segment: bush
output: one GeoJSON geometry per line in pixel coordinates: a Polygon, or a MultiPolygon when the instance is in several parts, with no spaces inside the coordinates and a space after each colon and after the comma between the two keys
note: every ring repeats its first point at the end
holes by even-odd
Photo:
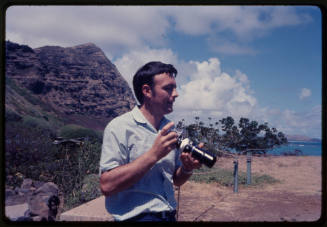
{"type": "MultiPolygon", "coordinates": [[[[25,117],[24,123],[18,122],[11,122],[6,124],[5,141],[5,167],[6,185],[14,187],[19,187],[24,178],[29,178],[40,181],[51,181],[58,185],[60,190],[64,195],[64,208],[66,209],[72,206],[77,206],[100,195],[97,191],[100,188],[93,177],[84,178],[89,175],[97,175],[98,171],[101,151],[101,143],[95,140],[83,142],[81,145],[67,146],[62,144],[58,145],[53,145],[53,132],[45,127],[39,127],[43,121],[32,117],[25,117]]],[[[95,135],[90,133],[88,135],[95,135]]]]}
{"type": "Polygon", "coordinates": [[[100,188],[99,177],[99,175],[97,174],[88,174],[90,175],[86,175],[83,180],[83,183],[81,191],[81,199],[79,200],[86,202],[94,199],[102,195],[100,188]]]}
{"type": "Polygon", "coordinates": [[[28,123],[14,122],[8,123],[7,121],[5,129],[5,171],[7,179],[6,183],[13,186],[19,186],[20,181],[16,176],[18,172],[22,174],[22,176],[38,180],[42,172],[42,165],[46,166],[52,163],[55,158],[56,151],[53,147],[51,137],[53,136],[53,132],[48,129],[43,129],[39,127],[33,127],[28,123]]]}
{"type": "Polygon", "coordinates": [[[59,136],[62,137],[69,139],[76,138],[87,138],[92,140],[101,141],[102,139],[102,135],[91,129],[82,127],[82,126],[71,124],[64,126],[59,130],[59,136]]]}
{"type": "Polygon", "coordinates": [[[94,178],[90,177],[85,177],[91,174],[98,175],[99,164],[101,152],[101,144],[97,142],[86,141],[80,146],[67,146],[63,144],[58,146],[58,150],[60,155],[60,159],[58,160],[57,169],[53,173],[56,177],[54,182],[58,184],[64,194],[65,205],[64,209],[68,209],[95,198],[100,195],[99,193],[95,193],[99,187],[94,178]]]}
{"type": "Polygon", "coordinates": [[[45,130],[54,131],[51,126],[50,123],[43,118],[37,118],[28,115],[23,117],[22,122],[24,126],[24,127],[32,129],[31,128],[33,128],[33,129],[38,128],[40,130],[45,130]]]}

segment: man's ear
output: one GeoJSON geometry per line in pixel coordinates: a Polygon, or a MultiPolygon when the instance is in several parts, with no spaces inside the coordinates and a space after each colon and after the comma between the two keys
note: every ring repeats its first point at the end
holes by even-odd
{"type": "Polygon", "coordinates": [[[151,87],[147,84],[143,84],[145,85],[142,85],[142,92],[145,98],[151,98],[152,96],[152,91],[151,87]]]}

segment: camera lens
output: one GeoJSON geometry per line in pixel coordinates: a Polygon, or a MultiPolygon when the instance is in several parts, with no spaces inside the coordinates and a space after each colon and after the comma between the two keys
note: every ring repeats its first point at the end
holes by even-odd
{"type": "Polygon", "coordinates": [[[203,150],[200,148],[193,146],[192,147],[192,152],[191,150],[192,157],[193,157],[198,160],[199,160],[200,163],[204,164],[210,168],[214,165],[216,161],[216,157],[214,155],[207,151],[203,150]]]}
{"type": "Polygon", "coordinates": [[[183,140],[178,140],[177,145],[178,148],[183,152],[191,153],[192,158],[193,157],[201,163],[209,167],[210,168],[215,164],[216,160],[216,156],[209,152],[195,146],[193,146],[191,141],[187,138],[183,140]]]}

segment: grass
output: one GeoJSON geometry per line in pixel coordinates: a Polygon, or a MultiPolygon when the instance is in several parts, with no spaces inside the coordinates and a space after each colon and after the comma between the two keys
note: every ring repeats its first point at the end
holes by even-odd
{"type": "MultiPolygon", "coordinates": [[[[214,168],[210,169],[205,167],[202,167],[201,169],[194,171],[194,173],[189,180],[201,183],[218,183],[221,185],[226,186],[230,186],[234,185],[234,179],[233,172],[234,171],[220,168],[214,168]]],[[[256,186],[266,184],[271,184],[279,182],[279,181],[274,178],[270,176],[265,174],[261,175],[252,173],[251,180],[251,185],[249,186],[256,186]]],[[[247,186],[246,181],[247,183],[247,177],[246,173],[238,171],[238,184],[247,186]]]]}

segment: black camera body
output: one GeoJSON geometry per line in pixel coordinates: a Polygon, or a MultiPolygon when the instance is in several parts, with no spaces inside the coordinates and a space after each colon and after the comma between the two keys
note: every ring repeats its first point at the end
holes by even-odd
{"type": "Polygon", "coordinates": [[[213,154],[209,152],[197,147],[193,145],[193,143],[190,139],[186,138],[184,139],[178,138],[177,144],[177,148],[183,152],[185,152],[190,153],[192,157],[199,161],[200,163],[205,165],[210,168],[215,164],[216,160],[216,156],[213,154]]]}

